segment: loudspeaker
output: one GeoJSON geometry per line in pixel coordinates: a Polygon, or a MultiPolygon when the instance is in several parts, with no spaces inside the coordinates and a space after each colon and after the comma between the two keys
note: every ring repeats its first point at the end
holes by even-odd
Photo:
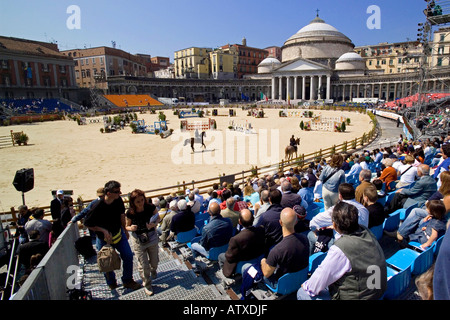
{"type": "Polygon", "coordinates": [[[34,169],[30,168],[28,169],[23,169],[16,171],[16,174],[13,183],[17,191],[26,192],[31,191],[34,187],[34,169]]]}

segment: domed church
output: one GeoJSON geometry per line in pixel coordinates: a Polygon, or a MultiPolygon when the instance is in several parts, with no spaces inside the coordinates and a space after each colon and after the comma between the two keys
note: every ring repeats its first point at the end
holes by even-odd
{"type": "Polygon", "coordinates": [[[330,100],[332,96],[332,88],[331,81],[335,79],[364,76],[366,67],[363,58],[353,51],[355,46],[349,38],[327,23],[317,15],[315,19],[285,41],[281,49],[282,62],[272,57],[268,57],[259,64],[257,78],[270,78],[272,82],[272,100],[281,100],[292,102],[299,100],[330,100]]]}

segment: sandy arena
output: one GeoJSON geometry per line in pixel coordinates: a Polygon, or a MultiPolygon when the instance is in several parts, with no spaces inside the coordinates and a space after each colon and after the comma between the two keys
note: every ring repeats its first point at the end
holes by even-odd
{"type": "MultiPolygon", "coordinates": [[[[220,174],[239,173],[250,168],[254,165],[261,166],[278,162],[284,158],[284,151],[292,135],[302,138],[299,153],[307,154],[360,137],[372,127],[369,116],[356,112],[314,111],[315,115],[331,116],[342,115],[350,118],[351,122],[345,133],[310,131],[303,131],[298,127],[302,118],[293,118],[279,117],[279,109],[265,109],[265,118],[255,118],[247,115],[248,111],[236,107],[236,117],[228,117],[228,108],[218,108],[219,114],[214,117],[206,115],[204,120],[209,117],[216,120],[218,130],[208,133],[204,141],[207,147],[202,153],[201,144],[195,144],[196,152],[192,154],[190,144],[183,146],[184,138],[189,137],[180,133],[180,119],[170,110],[163,111],[167,117],[168,127],[175,130],[173,135],[165,139],[157,135],[145,134],[132,134],[130,127],[111,133],[100,133],[104,121],[91,124],[88,118],[87,125],[79,125],[74,121],[69,120],[0,127],[0,135],[9,135],[11,129],[15,132],[22,131],[29,136],[28,146],[7,147],[0,149],[2,164],[0,171],[0,210],[3,212],[22,204],[22,194],[16,190],[12,183],[17,170],[24,168],[34,168],[34,189],[25,194],[25,202],[29,207],[38,206],[48,206],[52,198],[51,191],[58,189],[73,190],[74,198],[80,196],[85,200],[95,199],[96,189],[109,180],[118,180],[122,185],[122,192],[127,193],[136,188],[146,190],[175,185],[179,182],[206,179],[216,177],[220,174]],[[234,133],[237,138],[231,139],[231,135],[227,132],[231,120],[239,124],[250,122],[253,128],[254,134],[234,133]],[[245,162],[241,156],[245,151],[245,162]],[[240,148],[245,140],[245,148],[240,148]]],[[[146,124],[151,124],[158,119],[158,114],[138,114],[138,119],[144,119],[146,124]]],[[[201,120],[197,118],[188,118],[189,122],[201,120]]]]}

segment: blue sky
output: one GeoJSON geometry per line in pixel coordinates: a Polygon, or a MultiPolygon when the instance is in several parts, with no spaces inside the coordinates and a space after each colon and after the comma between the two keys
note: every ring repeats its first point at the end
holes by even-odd
{"type": "Polygon", "coordinates": [[[143,53],[155,56],[169,56],[172,62],[174,51],[193,46],[206,47],[214,47],[227,44],[240,43],[245,36],[248,46],[263,48],[274,45],[281,47],[285,41],[313,19],[318,8],[320,17],[350,38],[356,46],[374,44],[382,42],[398,42],[417,39],[417,23],[424,22],[425,18],[422,12],[426,5],[424,0],[276,0],[159,0],[129,0],[125,1],[109,0],[0,0],[0,35],[43,41],[57,41],[60,50],[89,47],[111,46],[111,41],[115,41],[118,48],[131,53],[143,53]],[[65,12],[71,4],[80,7],[80,29],[68,29],[66,23],[71,15],[65,12]],[[366,22],[371,16],[366,9],[372,5],[378,6],[381,11],[380,29],[368,29],[366,22]]]}

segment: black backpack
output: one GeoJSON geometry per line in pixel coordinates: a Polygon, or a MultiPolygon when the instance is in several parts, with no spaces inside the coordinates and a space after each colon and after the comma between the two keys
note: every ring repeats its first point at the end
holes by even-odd
{"type": "Polygon", "coordinates": [[[78,252],[86,259],[88,259],[96,255],[96,252],[92,244],[92,238],[89,236],[84,236],[75,241],[75,247],[78,252]]]}

